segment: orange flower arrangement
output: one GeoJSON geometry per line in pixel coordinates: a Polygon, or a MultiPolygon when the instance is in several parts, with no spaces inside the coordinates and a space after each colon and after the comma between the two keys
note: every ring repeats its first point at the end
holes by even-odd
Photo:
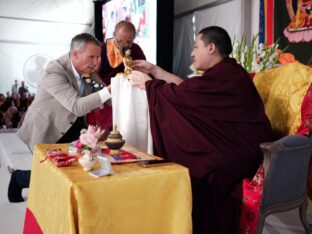
{"type": "Polygon", "coordinates": [[[284,65],[288,63],[298,62],[295,58],[295,56],[293,54],[289,53],[281,53],[278,59],[278,60],[280,64],[284,65]]]}

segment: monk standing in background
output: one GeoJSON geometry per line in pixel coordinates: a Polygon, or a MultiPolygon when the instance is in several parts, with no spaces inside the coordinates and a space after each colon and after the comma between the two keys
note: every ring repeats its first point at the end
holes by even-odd
{"type": "Polygon", "coordinates": [[[265,114],[262,101],[253,83],[244,69],[236,63],[235,59],[229,58],[232,48],[231,40],[228,34],[223,28],[213,26],[201,30],[197,36],[192,54],[195,69],[204,71],[204,75],[184,80],[158,67],[145,61],[133,61],[133,68],[140,71],[133,71],[128,77],[133,85],[146,90],[148,99],[151,122],[151,130],[153,139],[155,155],[160,155],[189,168],[191,177],[193,197],[193,233],[205,233],[222,234],[237,233],[242,197],[242,180],[254,175],[263,158],[260,148],[260,143],[273,140],[270,122],[265,114]],[[153,75],[157,79],[153,80],[146,73],[153,75]]]}
{"type": "MultiPolygon", "coordinates": [[[[101,45],[101,60],[100,65],[98,71],[98,75],[106,85],[109,85],[112,77],[115,77],[117,73],[123,73],[125,68],[123,61],[124,51],[131,50],[131,57],[134,59],[140,59],[146,60],[145,56],[140,46],[133,42],[136,35],[136,31],[135,27],[131,22],[125,21],[121,21],[116,24],[114,33],[112,38],[107,39],[106,42],[101,45]]],[[[111,130],[112,124],[112,109],[110,105],[105,104],[104,109],[97,110],[92,112],[87,115],[87,124],[97,125],[106,130],[107,134],[111,130]]]]}
{"type": "Polygon", "coordinates": [[[135,27],[131,22],[125,21],[121,21],[116,24],[114,33],[114,37],[106,40],[106,42],[102,44],[101,49],[101,61],[99,69],[98,74],[106,85],[110,85],[110,79],[116,76],[116,74],[124,72],[123,54],[126,49],[131,49],[131,57],[135,60],[146,60],[145,56],[142,50],[139,45],[133,42],[136,35],[136,31],[135,27]]]}

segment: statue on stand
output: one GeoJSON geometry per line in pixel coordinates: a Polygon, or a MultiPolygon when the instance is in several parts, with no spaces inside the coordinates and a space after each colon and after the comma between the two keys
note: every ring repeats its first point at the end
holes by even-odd
{"type": "Polygon", "coordinates": [[[124,69],[124,75],[128,75],[129,74],[133,71],[132,66],[132,62],[133,60],[131,56],[131,49],[127,47],[126,47],[122,50],[124,50],[123,63],[125,68],[124,69]]]}
{"type": "Polygon", "coordinates": [[[126,46],[120,50],[120,54],[122,55],[122,59],[124,67],[124,72],[122,73],[117,73],[115,77],[124,77],[131,73],[133,71],[132,66],[133,58],[132,60],[131,54],[131,50],[130,48],[126,46]]]}

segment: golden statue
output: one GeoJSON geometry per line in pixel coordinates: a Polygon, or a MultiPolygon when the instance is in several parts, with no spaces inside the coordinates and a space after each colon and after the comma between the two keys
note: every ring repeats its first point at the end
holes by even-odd
{"type": "Polygon", "coordinates": [[[124,77],[131,73],[133,71],[132,66],[132,62],[133,60],[131,56],[131,49],[127,47],[125,47],[120,50],[120,54],[122,57],[122,61],[124,65],[124,70],[123,74],[122,72],[116,74],[115,77],[124,77]]]}
{"type": "Polygon", "coordinates": [[[124,71],[124,75],[128,75],[129,74],[133,71],[132,66],[132,62],[133,60],[131,56],[131,50],[130,48],[126,48],[124,52],[123,60],[124,68],[125,66],[124,71]]]}

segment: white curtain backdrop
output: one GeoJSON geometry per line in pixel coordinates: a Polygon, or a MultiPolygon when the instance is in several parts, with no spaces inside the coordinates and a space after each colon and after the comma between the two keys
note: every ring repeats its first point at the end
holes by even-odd
{"type": "Polygon", "coordinates": [[[195,29],[196,34],[202,29],[209,26],[216,25],[222,27],[226,29],[232,39],[236,34],[236,37],[241,35],[244,29],[242,23],[243,19],[242,4],[242,0],[235,0],[227,3],[223,4],[210,8],[196,12],[195,13],[196,18],[195,19],[195,29]]]}
{"type": "Polygon", "coordinates": [[[174,25],[174,37],[173,60],[173,69],[174,73],[184,79],[186,75],[191,73],[189,67],[192,63],[191,52],[193,48],[195,34],[194,30],[193,21],[193,15],[187,15],[189,16],[182,17],[175,20],[174,25]]]}
{"type": "Polygon", "coordinates": [[[181,17],[175,19],[174,26],[174,46],[173,73],[185,79],[188,74],[192,73],[189,67],[192,63],[191,54],[194,42],[194,36],[203,28],[214,25],[220,26],[226,29],[233,41],[234,38],[241,38],[242,34],[246,34],[247,40],[251,37],[250,33],[255,34],[258,32],[259,16],[259,0],[253,0],[251,3],[250,0],[232,0],[232,1],[212,7],[194,12],[188,15],[181,17]]]}

